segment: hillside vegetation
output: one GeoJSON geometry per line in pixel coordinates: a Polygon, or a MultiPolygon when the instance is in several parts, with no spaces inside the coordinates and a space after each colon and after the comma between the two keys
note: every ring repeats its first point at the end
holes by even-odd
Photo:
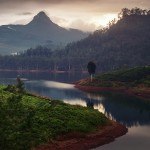
{"type": "Polygon", "coordinates": [[[144,67],[139,67],[128,69],[124,69],[112,72],[106,73],[99,75],[95,76],[95,77],[92,83],[89,79],[82,80],[78,82],[79,85],[90,86],[110,87],[138,87],[139,85],[139,89],[141,87],[145,87],[150,88],[150,66],[146,66],[144,67]]]}
{"type": "Polygon", "coordinates": [[[52,51],[50,49],[45,51],[44,48],[38,47],[34,49],[33,48],[29,49],[23,53],[18,56],[10,56],[0,57],[0,69],[37,69],[60,70],[70,71],[77,70],[85,70],[87,65],[89,61],[94,61],[97,65],[97,70],[102,71],[106,71],[115,70],[119,68],[131,67],[149,65],[150,63],[150,10],[143,10],[138,8],[130,9],[123,9],[119,14],[118,21],[114,20],[110,22],[108,27],[101,30],[96,31],[90,35],[86,38],[79,41],[68,44],[64,49],[52,51]]]}
{"type": "MultiPolygon", "coordinates": [[[[109,120],[101,113],[96,110],[79,106],[72,106],[59,101],[47,99],[35,96],[31,94],[23,92],[18,94],[17,89],[11,92],[8,91],[6,87],[0,86],[0,149],[5,150],[25,150],[30,149],[39,145],[45,143],[54,139],[61,135],[69,133],[74,132],[86,133],[95,130],[99,126],[103,126],[109,123],[109,120]]],[[[9,88],[10,91],[10,85],[9,88]]]]}

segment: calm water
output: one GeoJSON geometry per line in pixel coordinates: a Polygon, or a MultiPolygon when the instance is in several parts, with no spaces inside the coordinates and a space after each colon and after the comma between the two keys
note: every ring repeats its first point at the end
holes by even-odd
{"type": "Polygon", "coordinates": [[[115,141],[95,149],[97,150],[150,150],[150,101],[144,101],[134,97],[130,97],[122,94],[116,93],[107,92],[91,93],[86,93],[78,90],[74,88],[74,87],[71,83],[80,79],[89,76],[86,74],[80,74],[82,73],[74,74],[59,74],[37,73],[25,73],[19,74],[21,73],[15,72],[0,72],[0,84],[14,84],[16,81],[16,75],[20,74],[24,81],[26,89],[33,92],[44,96],[51,97],[55,99],[60,99],[67,103],[74,104],[78,104],[84,106],[92,107],[98,110],[106,115],[106,116],[123,124],[128,128],[129,132],[125,135],[121,137],[116,139],[115,141]]]}

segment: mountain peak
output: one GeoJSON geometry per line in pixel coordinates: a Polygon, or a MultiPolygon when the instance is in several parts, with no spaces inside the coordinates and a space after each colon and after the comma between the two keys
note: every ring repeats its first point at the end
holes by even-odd
{"type": "Polygon", "coordinates": [[[53,23],[44,11],[39,12],[36,16],[34,16],[33,20],[28,24],[35,24],[33,25],[37,24],[35,25],[40,24],[45,24],[50,25],[48,24],[53,24],[53,23]]]}
{"type": "Polygon", "coordinates": [[[44,11],[42,11],[40,12],[35,16],[41,17],[45,17],[48,18],[48,17],[44,11]]]}

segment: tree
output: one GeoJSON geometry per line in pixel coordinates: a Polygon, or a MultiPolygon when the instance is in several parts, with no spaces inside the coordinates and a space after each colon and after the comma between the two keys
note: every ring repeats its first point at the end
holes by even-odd
{"type": "Polygon", "coordinates": [[[23,93],[24,91],[24,84],[22,80],[21,81],[19,74],[17,77],[17,83],[16,87],[19,93],[23,93]]]}
{"type": "Polygon", "coordinates": [[[129,15],[130,15],[130,10],[127,8],[123,8],[119,14],[118,15],[119,20],[120,19],[124,18],[129,15]]]}
{"type": "Polygon", "coordinates": [[[94,75],[96,70],[96,66],[94,62],[90,61],[87,66],[88,71],[91,77],[91,81],[92,83],[93,75],[94,75]]]}

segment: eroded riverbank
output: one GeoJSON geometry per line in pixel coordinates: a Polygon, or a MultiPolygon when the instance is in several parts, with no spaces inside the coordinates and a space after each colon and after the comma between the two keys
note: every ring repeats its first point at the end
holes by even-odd
{"type": "Polygon", "coordinates": [[[115,139],[116,138],[121,136],[127,133],[128,129],[124,126],[116,122],[111,122],[111,124],[104,127],[101,127],[99,128],[94,132],[88,134],[78,133],[72,133],[61,136],[56,139],[58,140],[54,140],[50,142],[47,144],[39,146],[36,150],[73,150],[87,150],[93,148],[95,148],[114,141],[115,139]]]}

